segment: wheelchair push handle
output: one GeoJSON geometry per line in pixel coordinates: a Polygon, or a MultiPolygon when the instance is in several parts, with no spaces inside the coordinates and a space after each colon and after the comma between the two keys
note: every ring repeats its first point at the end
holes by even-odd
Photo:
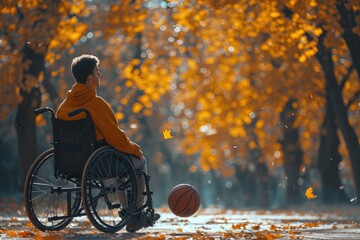
{"type": "Polygon", "coordinates": [[[87,117],[91,117],[90,116],[89,112],[85,109],[80,108],[82,109],[77,109],[68,113],[68,116],[71,117],[72,117],[79,114],[83,112],[85,112],[87,117]]]}
{"type": "MultiPolygon", "coordinates": [[[[36,116],[40,114],[42,114],[48,111],[50,111],[52,115],[52,117],[55,117],[55,112],[52,108],[48,107],[44,107],[44,108],[35,109],[34,111],[36,116]]],[[[71,117],[72,117],[83,112],[85,112],[87,116],[87,117],[91,117],[90,116],[89,112],[85,109],[80,108],[82,109],[77,109],[68,113],[68,116],[71,117]]]]}
{"type": "Polygon", "coordinates": [[[52,117],[55,117],[55,113],[53,109],[49,107],[45,107],[43,108],[35,109],[34,111],[36,116],[40,114],[42,114],[48,111],[50,111],[52,115],[52,117]]]}

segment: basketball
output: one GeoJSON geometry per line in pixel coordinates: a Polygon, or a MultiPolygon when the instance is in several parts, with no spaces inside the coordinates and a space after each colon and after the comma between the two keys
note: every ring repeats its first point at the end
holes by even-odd
{"type": "Polygon", "coordinates": [[[176,186],[169,192],[168,197],[168,205],[171,212],[180,217],[187,217],[191,216],[196,213],[200,206],[200,197],[199,193],[195,187],[191,185],[187,184],[180,184],[176,186]]]}

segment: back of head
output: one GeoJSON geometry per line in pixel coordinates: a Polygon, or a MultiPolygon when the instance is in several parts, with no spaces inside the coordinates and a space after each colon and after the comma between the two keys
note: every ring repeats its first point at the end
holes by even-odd
{"type": "Polygon", "coordinates": [[[80,56],[73,59],[71,66],[72,73],[74,78],[75,78],[76,82],[80,83],[85,84],[88,76],[93,73],[94,68],[99,64],[99,60],[96,56],[92,55],[85,54],[80,56]]]}

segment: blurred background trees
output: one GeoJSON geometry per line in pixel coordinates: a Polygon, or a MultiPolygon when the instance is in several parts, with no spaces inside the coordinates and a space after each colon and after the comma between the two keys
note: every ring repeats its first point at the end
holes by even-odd
{"type": "Polygon", "coordinates": [[[0,91],[1,139],[0,144],[1,194],[11,194],[19,190],[27,169],[36,155],[51,146],[51,126],[47,116],[34,118],[33,110],[40,106],[51,106],[56,108],[74,82],[69,69],[72,58],[84,53],[96,54],[101,60],[102,84],[97,93],[111,103],[120,125],[132,139],[141,145],[147,156],[156,205],[165,204],[169,190],[178,183],[186,182],[194,185],[201,191],[203,206],[216,205],[235,208],[248,207],[281,207],[308,202],[304,194],[307,187],[313,187],[318,198],[310,201],[329,203],[354,203],[360,193],[360,149],[359,145],[360,121],[359,41],[360,3],[354,0],[309,1],[245,1],[217,0],[185,1],[141,0],[75,1],[58,0],[50,2],[37,0],[9,1],[0,2],[0,91]],[[161,134],[166,129],[170,129],[175,138],[165,140],[161,134]]]}

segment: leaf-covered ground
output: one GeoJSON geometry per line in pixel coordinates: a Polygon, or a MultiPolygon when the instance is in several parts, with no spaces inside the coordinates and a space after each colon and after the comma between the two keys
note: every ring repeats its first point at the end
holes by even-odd
{"type": "Polygon", "coordinates": [[[21,203],[5,200],[0,200],[0,239],[256,239],[260,240],[283,239],[360,239],[360,208],[347,206],[327,208],[322,209],[318,206],[313,206],[303,207],[297,210],[221,210],[216,208],[200,209],[196,215],[188,218],[180,218],[175,216],[166,208],[155,209],[161,214],[161,218],[153,227],[145,229],[133,234],[127,232],[122,230],[115,234],[107,234],[97,231],[89,222],[86,217],[77,218],[64,230],[56,232],[40,232],[30,223],[25,214],[21,203]]]}

